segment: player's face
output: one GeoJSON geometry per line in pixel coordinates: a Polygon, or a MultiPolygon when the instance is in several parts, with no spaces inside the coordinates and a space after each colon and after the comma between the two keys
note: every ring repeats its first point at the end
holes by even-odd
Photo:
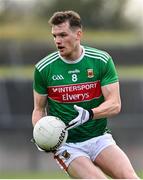
{"type": "Polygon", "coordinates": [[[80,43],[81,33],[81,29],[71,29],[69,25],[69,22],[65,22],[58,25],[54,25],[52,28],[52,32],[56,46],[59,51],[60,55],[64,58],[68,60],[72,60],[76,59],[76,53],[78,50],[80,43]]]}

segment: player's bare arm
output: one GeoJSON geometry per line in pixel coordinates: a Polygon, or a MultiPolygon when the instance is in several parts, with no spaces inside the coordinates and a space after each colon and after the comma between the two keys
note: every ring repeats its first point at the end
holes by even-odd
{"type": "Polygon", "coordinates": [[[46,107],[47,101],[47,96],[42,95],[38,94],[34,89],[33,93],[34,99],[34,109],[32,115],[32,122],[33,126],[35,125],[38,120],[47,115],[46,107]]]}
{"type": "Polygon", "coordinates": [[[97,107],[90,110],[87,110],[83,108],[76,105],[74,105],[75,110],[78,112],[78,116],[76,118],[69,122],[68,130],[76,127],[84,123],[90,119],[92,119],[94,120],[113,116],[119,113],[121,108],[120,92],[119,87],[119,82],[117,82],[112,84],[111,84],[101,87],[103,96],[104,96],[105,101],[100,105],[97,107]]]}
{"type": "Polygon", "coordinates": [[[104,86],[101,87],[103,95],[105,99],[105,101],[99,106],[93,109],[92,110],[94,114],[94,115],[93,119],[97,119],[106,117],[110,117],[115,115],[119,113],[121,109],[120,91],[119,88],[119,82],[118,82],[104,86]]]}

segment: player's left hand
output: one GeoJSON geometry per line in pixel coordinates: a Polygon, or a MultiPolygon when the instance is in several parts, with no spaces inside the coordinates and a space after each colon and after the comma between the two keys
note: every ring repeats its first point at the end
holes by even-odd
{"type": "Polygon", "coordinates": [[[49,153],[49,152],[53,152],[53,153],[57,150],[55,150],[51,151],[53,150],[49,151],[51,150],[47,151],[45,150],[38,146],[38,145],[35,141],[33,137],[31,140],[31,142],[35,144],[35,145],[39,151],[49,153]]]}
{"type": "Polygon", "coordinates": [[[33,142],[34,144],[37,148],[39,151],[45,151],[39,147],[35,141],[33,137],[31,140],[32,144],[33,142]]]}
{"type": "Polygon", "coordinates": [[[68,130],[76,127],[88,121],[88,120],[93,118],[93,112],[94,111],[90,110],[89,111],[83,108],[76,105],[74,105],[74,109],[78,112],[78,116],[76,118],[69,122],[67,129],[68,130]]]}

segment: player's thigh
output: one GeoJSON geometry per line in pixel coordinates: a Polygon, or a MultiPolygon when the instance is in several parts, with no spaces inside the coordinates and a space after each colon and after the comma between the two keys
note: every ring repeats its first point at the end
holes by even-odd
{"type": "Polygon", "coordinates": [[[96,158],[94,162],[97,165],[107,174],[113,178],[126,178],[130,179],[133,178],[137,178],[137,177],[131,164],[128,158],[124,152],[116,145],[110,145],[102,151],[101,152],[96,158]]]}
{"type": "Polygon", "coordinates": [[[106,179],[106,177],[102,171],[95,165],[92,162],[89,158],[82,156],[79,157],[75,159],[69,164],[68,169],[68,171],[67,169],[69,175],[73,178],[84,179],[106,179]]]}

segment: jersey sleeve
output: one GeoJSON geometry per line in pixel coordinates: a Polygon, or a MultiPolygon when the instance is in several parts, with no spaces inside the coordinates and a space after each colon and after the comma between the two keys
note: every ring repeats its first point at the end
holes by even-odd
{"type": "Polygon", "coordinates": [[[102,62],[101,69],[101,86],[104,86],[109,84],[114,83],[119,81],[118,75],[113,61],[111,57],[109,57],[108,61],[106,63],[102,62]]]}
{"type": "Polygon", "coordinates": [[[42,95],[47,95],[47,88],[45,84],[41,74],[37,69],[38,68],[35,68],[34,75],[33,89],[38,93],[42,95]]]}

